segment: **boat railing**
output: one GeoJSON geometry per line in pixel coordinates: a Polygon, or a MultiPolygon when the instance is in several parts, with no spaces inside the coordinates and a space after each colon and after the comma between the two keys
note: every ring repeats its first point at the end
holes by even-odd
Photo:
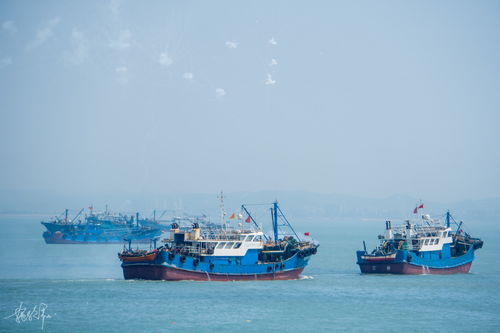
{"type": "MultiPolygon", "coordinates": [[[[444,229],[444,227],[439,225],[433,226],[432,226],[413,225],[412,230],[412,231],[420,233],[427,233],[438,232],[444,229]]],[[[397,226],[392,228],[393,232],[396,233],[403,233],[408,231],[406,230],[408,230],[406,226],[397,226]]]]}
{"type": "Polygon", "coordinates": [[[420,244],[412,245],[414,244],[407,244],[406,246],[406,250],[413,251],[419,251],[421,247],[420,244]]]}
{"type": "MultiPolygon", "coordinates": [[[[408,239],[410,240],[402,239],[396,239],[392,246],[394,248],[400,250],[419,251],[421,247],[421,243],[418,240],[414,239],[408,239]]],[[[382,240],[380,247],[384,247],[386,245],[382,245],[386,242],[382,240]]]]}
{"type": "MultiPolygon", "coordinates": [[[[184,249],[188,254],[199,254],[203,253],[203,248],[196,246],[185,246],[184,249]]],[[[205,251],[206,253],[206,249],[204,249],[205,251]]]]}
{"type": "Polygon", "coordinates": [[[187,245],[180,247],[171,249],[175,252],[178,252],[182,254],[191,255],[211,254],[213,253],[213,249],[210,249],[206,247],[204,247],[187,245]]]}
{"type": "Polygon", "coordinates": [[[213,240],[230,241],[234,241],[243,240],[251,231],[243,231],[245,232],[237,233],[213,232],[203,232],[201,236],[206,240],[213,240]]]}
{"type": "MultiPolygon", "coordinates": [[[[439,233],[443,231],[445,228],[441,226],[415,226],[411,229],[411,233],[412,237],[437,237],[439,233]]],[[[398,237],[403,237],[404,239],[408,233],[408,229],[404,226],[393,227],[393,234],[398,237]]]]}
{"type": "Polygon", "coordinates": [[[225,240],[223,241],[230,240],[240,240],[240,235],[233,235],[215,234],[203,234],[203,239],[208,240],[225,240]]]}

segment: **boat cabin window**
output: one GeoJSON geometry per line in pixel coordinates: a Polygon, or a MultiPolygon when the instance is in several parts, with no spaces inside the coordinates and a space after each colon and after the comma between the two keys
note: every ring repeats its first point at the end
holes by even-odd
{"type": "Polygon", "coordinates": [[[451,231],[448,231],[448,237],[452,236],[451,235],[451,231]]]}
{"type": "Polygon", "coordinates": [[[429,243],[429,239],[425,239],[425,243],[423,244],[428,245],[429,243]]]}
{"type": "Polygon", "coordinates": [[[232,247],[234,244],[234,242],[228,242],[224,248],[227,249],[233,248],[232,247]]]}
{"type": "Polygon", "coordinates": [[[222,242],[218,243],[218,244],[216,248],[219,249],[223,248],[226,243],[227,242],[222,242]]]}
{"type": "Polygon", "coordinates": [[[236,242],[233,248],[236,249],[240,248],[240,247],[242,243],[240,242],[236,242]]]}
{"type": "Polygon", "coordinates": [[[249,235],[246,240],[247,242],[251,242],[253,237],[255,237],[253,235],[249,235]]]}
{"type": "Polygon", "coordinates": [[[253,241],[255,242],[259,242],[262,241],[262,236],[261,235],[257,235],[257,237],[256,235],[253,241]]]}

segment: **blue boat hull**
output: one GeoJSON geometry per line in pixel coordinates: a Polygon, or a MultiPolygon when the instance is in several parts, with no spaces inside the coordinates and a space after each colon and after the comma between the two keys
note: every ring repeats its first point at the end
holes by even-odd
{"type": "Polygon", "coordinates": [[[228,281],[251,280],[283,280],[298,279],[308,262],[310,256],[302,258],[296,255],[280,263],[259,263],[254,261],[251,263],[245,263],[245,257],[205,257],[195,258],[171,253],[167,251],[160,251],[153,261],[137,262],[122,262],[122,267],[125,279],[165,280],[170,281],[186,280],[209,281],[228,281]]]}
{"type": "Polygon", "coordinates": [[[440,258],[438,253],[435,257],[421,257],[415,252],[403,250],[397,250],[394,258],[371,257],[366,255],[365,251],[357,251],[357,262],[362,273],[369,274],[442,274],[468,273],[474,258],[474,249],[472,246],[464,255],[457,257],[440,258]]]}
{"type": "Polygon", "coordinates": [[[407,263],[384,263],[386,264],[379,263],[375,264],[371,263],[363,264],[359,264],[361,272],[365,274],[444,274],[467,273],[469,272],[472,262],[470,262],[465,264],[453,267],[447,268],[432,268],[427,266],[415,265],[407,263]]]}
{"type": "MultiPolygon", "coordinates": [[[[77,239],[79,238],[73,239],[62,239],[46,238],[44,237],[46,244],[123,244],[125,240],[123,239],[105,239],[107,240],[99,239],[101,240],[93,239],[77,239]]],[[[151,242],[151,239],[133,239],[133,243],[147,244],[151,242]]]]}
{"type": "Polygon", "coordinates": [[[65,234],[58,232],[53,233],[46,231],[42,236],[47,244],[122,244],[129,239],[135,243],[150,243],[152,239],[157,238],[161,233],[160,231],[148,232],[149,233],[133,234],[122,233],[116,234],[106,234],[102,233],[98,234],[86,234],[82,233],[70,234],[65,234]]]}

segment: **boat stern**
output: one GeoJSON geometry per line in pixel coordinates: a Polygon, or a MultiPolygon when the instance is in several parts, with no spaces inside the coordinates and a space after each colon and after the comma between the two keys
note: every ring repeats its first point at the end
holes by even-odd
{"type": "Polygon", "coordinates": [[[404,273],[403,268],[404,264],[411,260],[408,251],[402,250],[398,250],[394,252],[386,254],[369,254],[364,251],[356,251],[357,259],[357,263],[359,266],[362,273],[387,274],[387,273],[400,274],[404,273]]]}

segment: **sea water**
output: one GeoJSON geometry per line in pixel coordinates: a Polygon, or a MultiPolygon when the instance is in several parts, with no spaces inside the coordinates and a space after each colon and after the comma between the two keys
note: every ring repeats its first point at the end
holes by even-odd
{"type": "Polygon", "coordinates": [[[401,332],[423,331],[432,332],[500,332],[500,244],[498,237],[500,224],[495,221],[468,222],[475,235],[482,237],[485,242],[484,247],[476,252],[476,258],[469,274],[404,276],[384,275],[360,275],[354,252],[361,248],[363,239],[371,249],[376,243],[376,236],[384,229],[383,221],[348,220],[343,221],[325,220],[299,222],[299,228],[309,233],[322,244],[300,280],[290,281],[202,282],[124,281],[117,255],[123,245],[46,245],[42,239],[43,226],[39,224],[41,216],[3,215],[0,219],[0,332],[26,332],[30,331],[65,332],[244,332],[286,331],[401,332]]]}

